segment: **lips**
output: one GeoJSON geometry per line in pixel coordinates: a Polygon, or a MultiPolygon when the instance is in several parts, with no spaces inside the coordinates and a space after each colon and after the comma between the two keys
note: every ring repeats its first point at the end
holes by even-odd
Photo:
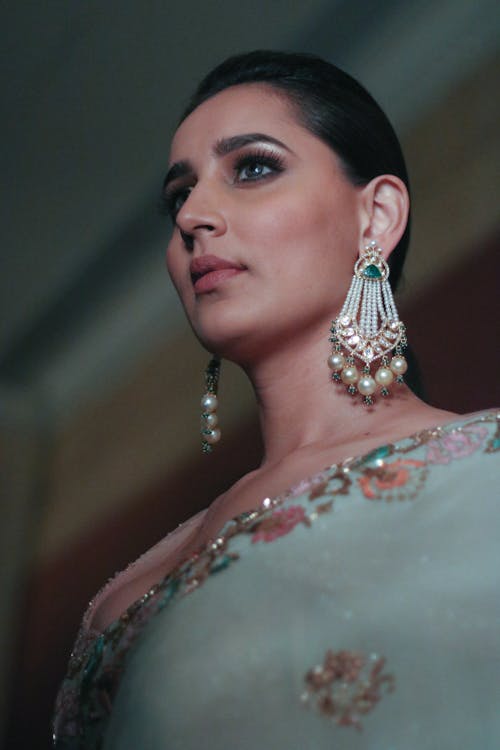
{"type": "Polygon", "coordinates": [[[204,255],[193,259],[190,265],[190,272],[193,285],[196,293],[202,293],[210,291],[227,279],[236,275],[246,269],[240,264],[226,260],[213,255],[204,255]]]}

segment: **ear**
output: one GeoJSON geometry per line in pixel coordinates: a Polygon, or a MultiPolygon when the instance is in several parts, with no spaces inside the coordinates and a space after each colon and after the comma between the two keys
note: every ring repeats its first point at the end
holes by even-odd
{"type": "Polygon", "coordinates": [[[383,255],[387,259],[400,240],[406,228],[409,212],[409,197],[407,188],[401,179],[393,175],[379,175],[370,181],[361,191],[362,214],[360,246],[364,246],[374,239],[383,251],[383,255]]]}

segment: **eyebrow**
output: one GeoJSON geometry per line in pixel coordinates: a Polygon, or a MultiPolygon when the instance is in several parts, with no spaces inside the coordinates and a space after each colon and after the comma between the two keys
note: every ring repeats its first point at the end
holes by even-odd
{"type": "MultiPolygon", "coordinates": [[[[215,144],[213,148],[214,154],[218,156],[224,156],[247,145],[255,143],[267,143],[276,145],[291,153],[293,153],[289,147],[279,140],[271,136],[261,133],[248,133],[220,139],[215,144]]],[[[173,164],[168,171],[163,184],[164,189],[169,183],[179,178],[193,173],[193,168],[191,164],[188,160],[183,160],[173,164]]]]}
{"type": "Polygon", "coordinates": [[[219,156],[223,156],[247,145],[258,142],[268,143],[276,145],[290,152],[291,151],[284,143],[273,137],[262,133],[248,133],[218,140],[214,147],[214,153],[219,156]]]}

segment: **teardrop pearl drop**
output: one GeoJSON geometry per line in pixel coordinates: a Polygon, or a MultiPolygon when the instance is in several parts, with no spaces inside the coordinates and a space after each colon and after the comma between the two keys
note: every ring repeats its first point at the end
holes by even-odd
{"type": "Polygon", "coordinates": [[[389,368],[385,367],[380,367],[375,374],[375,380],[378,385],[383,386],[387,386],[391,384],[394,378],[394,376],[392,372],[389,368]]]}
{"type": "Polygon", "coordinates": [[[215,411],[217,409],[218,403],[217,397],[213,394],[207,393],[202,397],[201,404],[203,410],[210,413],[215,411]]]}
{"type": "Polygon", "coordinates": [[[337,371],[342,370],[345,364],[345,360],[343,354],[336,352],[330,355],[327,360],[329,368],[333,371],[337,371]]]}
{"type": "Polygon", "coordinates": [[[395,375],[403,375],[407,371],[408,367],[407,361],[404,357],[400,356],[396,356],[391,359],[390,368],[395,375]]]}
{"type": "Polygon", "coordinates": [[[376,382],[371,376],[367,375],[363,375],[359,380],[358,385],[357,383],[358,390],[362,395],[367,396],[373,394],[376,388],[376,382]]]}
{"type": "Polygon", "coordinates": [[[220,440],[221,436],[221,432],[218,428],[214,428],[216,429],[211,430],[209,434],[203,436],[205,440],[208,444],[212,445],[216,443],[220,440]]]}
{"type": "Polygon", "coordinates": [[[341,378],[343,382],[347,385],[354,384],[359,380],[359,374],[357,368],[351,365],[342,370],[341,374],[341,378]]]}

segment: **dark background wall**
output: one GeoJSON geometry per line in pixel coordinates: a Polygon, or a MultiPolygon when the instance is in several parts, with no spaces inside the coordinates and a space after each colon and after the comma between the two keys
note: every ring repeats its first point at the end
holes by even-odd
{"type": "Polygon", "coordinates": [[[162,254],[168,230],[156,214],[156,198],[166,160],[169,136],[181,107],[198,76],[229,53],[259,46],[316,51],[359,77],[383,104],[401,134],[413,184],[414,224],[412,248],[399,303],[431,403],[463,413],[499,403],[497,295],[499,227],[496,173],[500,144],[498,129],[498,12],[493,2],[325,2],[256,2],[236,8],[229,2],[183,6],[163,2],[139,3],[111,2],[3,4],[0,15],[5,63],[1,70],[6,115],[2,120],[2,272],[0,276],[0,449],[3,479],[0,533],[1,608],[0,725],[6,748],[49,748],[51,707],[84,606],[103,582],[179,522],[203,506],[259,459],[260,447],[250,389],[236,369],[225,366],[221,389],[224,444],[208,461],[198,455],[197,406],[205,355],[193,340],[165,276],[162,254]]]}

